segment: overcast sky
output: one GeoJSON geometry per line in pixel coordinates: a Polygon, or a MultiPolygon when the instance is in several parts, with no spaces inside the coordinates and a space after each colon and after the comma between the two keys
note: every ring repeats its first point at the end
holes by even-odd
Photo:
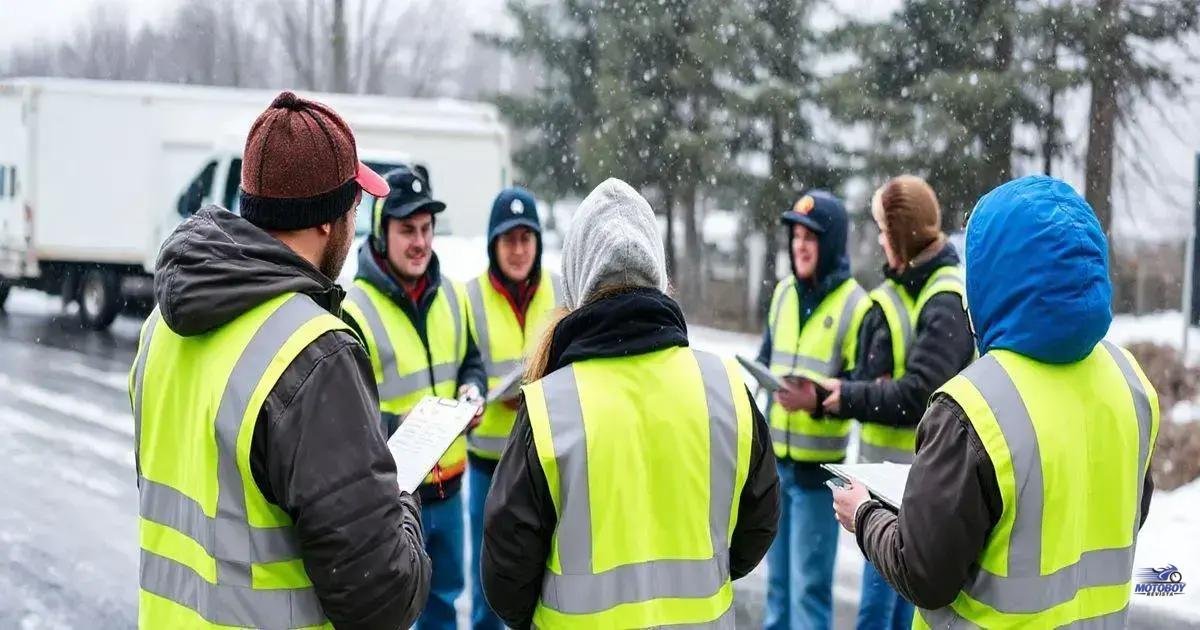
{"type": "MultiPolygon", "coordinates": [[[[1157,181],[1151,182],[1132,172],[1127,161],[1118,160],[1117,172],[1129,180],[1128,189],[1114,192],[1119,231],[1130,231],[1173,239],[1190,229],[1195,186],[1195,155],[1200,149],[1200,88],[1199,84],[1185,88],[1183,101],[1165,105],[1166,120],[1147,104],[1139,108],[1140,130],[1137,135],[1145,152],[1142,156],[1157,181]]],[[[96,4],[124,4],[131,22],[158,21],[182,0],[0,0],[0,49],[38,39],[58,40],[69,34],[73,25],[96,4]]],[[[1066,135],[1075,145],[1078,162],[1060,165],[1064,172],[1057,173],[1082,191],[1082,157],[1086,141],[1086,93],[1080,92],[1065,105],[1066,135]]],[[[901,0],[841,0],[831,11],[854,17],[884,17],[901,0]]],[[[503,5],[503,0],[468,0],[475,28],[483,29],[493,27],[503,5]]],[[[1018,161],[1015,175],[1021,175],[1040,164],[1039,160],[1026,164],[1018,161]]],[[[1132,152],[1132,136],[1128,134],[1118,140],[1127,152],[1132,152]]],[[[826,8],[816,19],[825,24],[832,17],[826,8]]],[[[1180,68],[1195,77],[1197,70],[1181,64],[1180,68]]],[[[1190,39],[1194,48],[1200,47],[1200,36],[1190,39]]]]}

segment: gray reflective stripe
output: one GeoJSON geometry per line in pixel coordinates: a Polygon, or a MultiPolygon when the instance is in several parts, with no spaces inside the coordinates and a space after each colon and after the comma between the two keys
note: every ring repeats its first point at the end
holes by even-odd
{"type": "Polygon", "coordinates": [[[523,369],[524,363],[522,359],[513,359],[502,361],[492,362],[486,366],[490,375],[497,377],[503,377],[514,370],[523,369]]]}
{"type": "Polygon", "coordinates": [[[786,298],[786,289],[791,286],[791,282],[785,281],[783,289],[777,290],[774,308],[769,321],[769,326],[773,337],[777,327],[783,304],[786,298]]]}
{"type": "Polygon", "coordinates": [[[225,585],[250,586],[250,527],[247,515],[243,479],[238,467],[237,452],[238,436],[253,393],[263,375],[282,347],[302,325],[324,313],[309,297],[294,295],[272,313],[255,333],[236,362],[222,394],[215,421],[215,434],[217,447],[218,500],[213,556],[217,561],[218,582],[225,585]]]}
{"type": "Polygon", "coordinates": [[[310,588],[280,591],[257,591],[251,588],[251,564],[261,557],[275,560],[298,559],[293,542],[275,535],[274,530],[253,528],[249,523],[243,481],[237,458],[238,435],[255,389],[280,350],[301,326],[326,312],[303,295],[293,295],[268,316],[239,355],[223,390],[214,421],[218,491],[215,519],[197,522],[198,505],[175,493],[163,492],[164,486],[143,479],[139,486],[141,517],[175,527],[201,544],[215,560],[217,585],[210,584],[185,566],[143,550],[141,587],[202,613],[234,620],[232,625],[255,626],[277,626],[282,618],[297,622],[296,614],[303,614],[306,626],[324,620],[314,592],[310,588]]]}
{"type": "Polygon", "coordinates": [[[507,436],[498,437],[484,436],[477,435],[476,433],[470,433],[467,437],[468,444],[473,448],[489,452],[498,453],[502,453],[506,447],[508,439],[507,436]]]}
{"type": "Polygon", "coordinates": [[[374,351],[378,359],[383,377],[383,382],[379,384],[379,393],[381,400],[385,400],[396,397],[395,393],[385,392],[385,388],[399,387],[390,383],[397,371],[395,353],[381,317],[372,300],[363,288],[354,283],[347,294],[347,299],[361,311],[367,322],[362,322],[368,328],[375,345],[374,351]]]}
{"type": "Polygon", "coordinates": [[[891,304],[896,314],[899,319],[898,323],[902,332],[903,348],[910,348],[913,338],[913,327],[909,311],[900,295],[898,294],[896,285],[891,282],[886,282],[876,289],[881,294],[885,296],[891,304]]]}
{"type": "Polygon", "coordinates": [[[859,449],[859,457],[862,462],[873,463],[891,462],[902,464],[911,464],[914,459],[914,453],[910,450],[877,445],[864,440],[860,440],[859,449]]]}
{"type": "Polygon", "coordinates": [[[962,373],[976,388],[993,413],[1012,458],[1015,487],[1017,492],[1014,519],[1009,542],[1007,575],[1013,578],[1039,576],[1041,561],[1041,535],[1044,500],[1044,485],[1040,451],[1034,426],[1025,403],[1011,378],[994,356],[986,356],[962,373]]]}
{"type": "MultiPolygon", "coordinates": [[[[1125,584],[1130,580],[1134,558],[1134,547],[1088,551],[1075,563],[1048,575],[1040,575],[1044,491],[1042,462],[1034,426],[1026,406],[1011,378],[994,356],[985,356],[962,373],[977,389],[993,413],[1014,463],[1015,486],[1018,490],[1014,519],[1009,541],[1007,577],[996,576],[981,568],[965,590],[971,597],[1003,613],[1029,613],[1040,612],[1074,599],[1080,590],[1100,586],[1125,584]]],[[[1150,406],[1140,382],[1120,351],[1106,342],[1106,347],[1120,367],[1132,391],[1139,428],[1139,475],[1144,468],[1149,448],[1150,406]]],[[[1139,503],[1142,484],[1139,476],[1138,483],[1139,503]]],[[[1135,540],[1138,518],[1134,520],[1135,540]]]]}
{"type": "MultiPolygon", "coordinates": [[[[459,306],[459,297],[453,285],[450,281],[443,277],[441,280],[441,286],[442,292],[445,296],[452,315],[454,330],[454,343],[452,353],[456,357],[458,356],[460,343],[464,335],[462,316],[459,306]]],[[[438,378],[439,381],[443,379],[438,378]]]]}
{"type": "Polygon", "coordinates": [[[776,427],[770,427],[771,435],[774,442],[800,448],[815,450],[845,450],[850,436],[815,436],[789,431],[776,427]]]}
{"type": "Polygon", "coordinates": [[[476,343],[481,358],[489,376],[502,376],[492,370],[490,336],[486,310],[484,306],[481,283],[479,278],[475,278],[468,283],[466,288],[469,302],[475,324],[475,331],[478,335],[476,343]]]}
{"type": "Polygon", "coordinates": [[[562,307],[564,303],[563,289],[561,276],[552,272],[550,275],[551,282],[554,293],[553,300],[555,307],[562,307]]]}
{"type": "MultiPolygon", "coordinates": [[[[1063,626],[1059,626],[1059,630],[1122,630],[1127,627],[1128,605],[1120,610],[1110,613],[1077,621],[1063,626]]],[[[934,610],[920,609],[919,614],[930,627],[935,630],[951,629],[976,630],[981,627],[961,617],[950,607],[934,610]]]]}
{"type": "Polygon", "coordinates": [[[728,537],[737,465],[737,419],[729,377],[722,361],[714,355],[693,350],[705,386],[710,449],[709,528],[714,554],[711,558],[699,560],[658,560],[618,566],[600,573],[594,573],[592,559],[591,507],[589,502],[586,435],[574,368],[569,366],[550,375],[542,381],[559,476],[561,514],[556,532],[562,575],[546,571],[541,602],[550,609],[569,614],[585,614],[605,611],[622,604],[669,598],[707,598],[717,593],[729,581],[728,537]]]}
{"type": "Polygon", "coordinates": [[[855,285],[844,303],[840,318],[833,351],[833,355],[830,359],[830,370],[827,374],[831,376],[835,375],[842,371],[844,358],[843,353],[847,336],[855,310],[862,301],[868,299],[865,291],[859,286],[855,285]]]}
{"type": "MultiPolygon", "coordinates": [[[[142,518],[171,528],[186,535],[200,545],[211,557],[216,555],[217,518],[207,516],[199,503],[174,488],[143,478],[139,478],[140,514],[142,518]]],[[[249,531],[250,541],[250,553],[243,561],[255,563],[268,563],[295,559],[301,556],[291,527],[263,528],[251,527],[249,531]]]]}
{"type": "MultiPolygon", "coordinates": [[[[1117,346],[1105,340],[1102,343],[1120,369],[1130,389],[1138,420],[1139,434],[1139,475],[1144,475],[1148,461],[1153,421],[1152,408],[1143,384],[1127,357],[1117,346]]],[[[1140,479],[1137,488],[1138,499],[1133,528],[1135,541],[1141,525],[1141,514],[1143,493],[1145,486],[1140,479]]]]}
{"type": "Polygon", "coordinates": [[[809,370],[826,375],[830,375],[831,362],[826,360],[810,356],[797,354],[782,350],[773,350],[771,358],[772,366],[791,371],[797,368],[809,370]]]}
{"type": "Polygon", "coordinates": [[[982,569],[966,592],[972,597],[1004,613],[1032,613],[1041,612],[1074,599],[1080,590],[1095,587],[1128,584],[1131,578],[1134,559],[1131,546],[1125,548],[1096,550],[1083,553],[1078,561],[1049,575],[1031,575],[1002,577],[993,575],[982,569]]]}
{"type": "Polygon", "coordinates": [[[142,418],[142,394],[144,390],[144,375],[150,344],[154,331],[161,316],[159,310],[155,308],[145,322],[140,341],[135,366],[131,399],[134,422],[134,443],[135,467],[139,478],[141,474],[140,461],[140,442],[142,418]]]}
{"type": "Polygon", "coordinates": [[[325,616],[313,589],[252,589],[247,587],[209,582],[185,565],[142,549],[140,564],[142,589],[194,610],[210,623],[240,627],[296,628],[319,625],[325,622],[325,616]]]}
{"type": "Polygon", "coordinates": [[[1062,626],[1060,630],[1123,630],[1127,627],[1128,621],[1128,605],[1120,610],[1111,613],[1077,621],[1066,626],[1062,626]]]}
{"type": "MultiPolygon", "coordinates": [[[[429,368],[423,367],[404,375],[397,374],[396,354],[378,311],[370,298],[362,288],[355,284],[348,293],[348,299],[359,308],[366,320],[365,324],[370,330],[380,364],[384,382],[378,383],[378,392],[381,401],[398,399],[427,388],[432,389],[437,383],[457,379],[458,363],[454,362],[435,365],[432,369],[434,382],[430,383],[429,368]]],[[[461,322],[456,298],[450,296],[449,301],[453,312],[456,332],[455,354],[457,350],[461,322]]],[[[444,292],[453,296],[452,289],[444,292]]],[[[449,286],[443,283],[443,288],[449,286]]]]}

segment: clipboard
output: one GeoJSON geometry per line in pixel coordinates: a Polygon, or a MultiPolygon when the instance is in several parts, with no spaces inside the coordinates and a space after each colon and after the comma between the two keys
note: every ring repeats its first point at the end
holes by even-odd
{"type": "Polygon", "coordinates": [[[734,355],[737,360],[751,375],[760,386],[772,393],[784,387],[784,382],[764,365],[756,361],[748,359],[740,355],[734,355]]]}
{"type": "Polygon", "coordinates": [[[400,426],[386,443],[396,462],[398,484],[401,491],[413,493],[453,443],[465,430],[477,411],[478,404],[464,401],[426,396],[406,415],[400,426]]]}
{"type": "Polygon", "coordinates": [[[872,496],[893,511],[899,511],[911,465],[890,462],[883,463],[851,464],[824,464],[820,466],[840,478],[847,481],[854,480],[863,484],[872,496]]]}
{"type": "Polygon", "coordinates": [[[794,379],[811,382],[816,389],[819,406],[830,393],[821,382],[805,374],[794,373],[781,377],[773,373],[765,366],[757,361],[751,360],[740,355],[735,355],[737,360],[752,376],[759,385],[770,393],[783,389],[786,385],[784,379],[794,379]]]}
{"type": "Polygon", "coordinates": [[[496,402],[509,400],[516,397],[522,384],[522,378],[524,374],[524,367],[522,364],[504,376],[499,383],[488,391],[486,397],[486,402],[490,404],[496,402]]]}

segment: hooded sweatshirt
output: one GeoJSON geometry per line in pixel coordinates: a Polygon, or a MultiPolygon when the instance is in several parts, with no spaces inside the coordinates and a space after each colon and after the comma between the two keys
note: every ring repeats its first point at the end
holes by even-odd
{"type": "MultiPolygon", "coordinates": [[[[794,236],[791,224],[785,222],[788,238],[788,259],[792,274],[796,279],[794,286],[798,296],[800,325],[801,332],[813,312],[830,293],[851,277],[850,260],[847,247],[849,220],[844,210],[827,214],[823,231],[816,232],[818,243],[818,255],[817,264],[813,278],[806,280],[800,279],[796,270],[794,258],[791,254],[794,236]]],[[[787,460],[796,482],[807,488],[821,487],[832,476],[818,463],[787,460]]],[[[773,341],[769,318],[764,327],[763,337],[757,359],[762,365],[770,365],[773,341]]],[[[819,419],[823,412],[819,406],[812,416],[819,419]]],[[[769,399],[768,410],[774,402],[769,399]]]]}
{"type": "MultiPolygon", "coordinates": [[[[563,249],[564,290],[573,309],[556,327],[551,340],[547,372],[592,358],[631,356],[688,345],[686,324],[679,306],[663,292],[667,278],[661,244],[649,205],[636,191],[620,180],[608,180],[583,201],[563,249]],[[592,299],[597,292],[612,287],[633,287],[600,299],[592,299]]],[[[527,409],[521,404],[511,438],[496,470],[486,503],[481,566],[482,584],[490,606],[509,628],[529,628],[542,591],[543,579],[557,521],[556,510],[534,442],[527,409]]],[[[778,481],[767,424],[751,400],[753,423],[750,469],[739,503],[738,521],[733,531],[729,552],[731,577],[735,580],[747,574],[761,561],[775,536],[779,512],[778,481]]],[[[632,523],[639,515],[629,514],[632,523]]]]}
{"type": "MultiPolygon", "coordinates": [[[[250,447],[250,466],[254,481],[265,497],[290,516],[307,572],[328,618],[339,628],[396,628],[410,625],[422,609],[429,590],[430,563],[423,549],[419,505],[411,495],[397,493],[395,465],[378,429],[378,403],[370,365],[361,344],[346,331],[330,331],[310,343],[282,373],[259,412],[250,447]]],[[[343,291],[287,246],[244,219],[211,205],[184,222],[165,242],[159,256],[154,290],[164,324],[184,337],[201,335],[223,326],[259,304],[287,292],[302,293],[338,316],[343,291]]]]}
{"type": "MultiPolygon", "coordinates": [[[[1052,178],[1037,175],[1008,182],[981,199],[967,225],[966,264],[968,303],[981,354],[1000,347],[1046,363],[1069,363],[1086,357],[1106,333],[1111,317],[1106,241],[1090,208],[1067,184],[1052,178]]],[[[934,609],[949,605],[969,579],[990,534],[1004,509],[992,461],[962,408],[948,396],[936,394],[917,428],[917,456],[908,478],[901,517],[873,503],[864,504],[855,517],[857,542],[869,561],[903,597],[921,608],[934,609]]],[[[1142,524],[1148,514],[1154,484],[1147,470],[1142,498],[1142,524]]]]}

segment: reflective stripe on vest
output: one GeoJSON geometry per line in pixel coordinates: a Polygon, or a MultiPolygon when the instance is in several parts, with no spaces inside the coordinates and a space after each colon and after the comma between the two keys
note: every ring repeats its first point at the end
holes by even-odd
{"type": "Polygon", "coordinates": [[[246,418],[254,418],[250,406],[273,362],[278,360],[285,346],[305,327],[311,336],[345,326],[339,323],[310,326],[317,318],[335,319],[305,296],[291,295],[269,314],[246,343],[229,374],[213,420],[217,493],[214,516],[208,516],[200,503],[175,488],[142,475],[143,400],[146,389],[146,367],[160,315],[156,308],[144,326],[141,344],[135,365],[132,397],[135,426],[135,457],[139,464],[139,504],[143,531],[149,522],[190,539],[211,559],[216,570],[209,580],[194,567],[160,554],[164,549],[147,548],[144,530],[141,554],[141,590],[190,609],[209,623],[249,627],[306,627],[325,623],[324,614],[311,586],[299,588],[279,588],[275,585],[258,585],[255,568],[271,563],[301,561],[290,520],[283,518],[277,527],[252,527],[247,508],[248,485],[255,482],[244,477],[238,463],[238,442],[246,418]]]}
{"type": "MultiPolygon", "coordinates": [[[[401,398],[430,387],[429,367],[425,366],[403,374],[397,372],[396,353],[376,305],[361,286],[354,284],[347,293],[347,298],[362,314],[366,321],[362,322],[370,331],[382,370],[382,381],[378,383],[379,396],[381,401],[401,398]]],[[[457,293],[450,282],[442,278],[439,294],[447,299],[454,323],[454,348],[459,348],[464,333],[457,293]]],[[[449,380],[456,380],[460,361],[451,361],[432,365],[434,384],[449,380]]]]}
{"type": "MultiPolygon", "coordinates": [[[[961,296],[965,290],[960,268],[956,266],[945,266],[937,269],[931,274],[915,299],[910,299],[905,289],[893,280],[887,280],[871,292],[871,297],[880,307],[891,338],[893,365],[891,377],[894,381],[904,376],[907,356],[915,338],[915,328],[924,307],[932,297],[941,293],[948,292],[961,296]]],[[[859,460],[863,462],[890,462],[911,464],[914,458],[916,437],[916,428],[891,426],[874,423],[869,418],[860,418],[860,429],[859,460]]]]}
{"type": "MultiPolygon", "coordinates": [[[[804,374],[814,378],[832,377],[843,371],[852,347],[857,344],[857,330],[870,304],[866,292],[852,279],[848,279],[828,294],[812,312],[802,328],[798,329],[800,315],[794,277],[777,284],[769,323],[771,334],[771,371],[777,375],[804,374]],[[836,326],[831,337],[826,327],[835,322],[836,326]],[[793,317],[797,323],[794,327],[790,322],[793,317]]],[[[768,412],[774,451],[777,457],[803,461],[836,461],[844,457],[852,421],[830,418],[816,420],[804,411],[789,413],[777,405],[772,405],[768,412]]]]}
{"type": "MultiPolygon", "coordinates": [[[[749,400],[741,415],[736,407],[730,368],[719,356],[682,348],[663,351],[688,353],[694,358],[702,381],[707,412],[708,472],[707,530],[712,553],[709,557],[688,559],[661,558],[623,564],[596,571],[594,556],[603,552],[597,548],[592,524],[604,520],[593,516],[589,470],[590,436],[586,427],[576,364],[561,369],[539,381],[545,417],[531,422],[545,422],[549,429],[550,445],[539,444],[540,457],[546,457],[544,446],[553,448],[554,472],[548,473],[559,520],[554,534],[559,571],[552,566],[545,572],[540,607],[566,615],[594,615],[612,611],[618,607],[671,599],[695,599],[699,611],[708,611],[713,599],[730,587],[729,541],[732,528],[731,513],[748,468],[748,459],[742,461],[741,429],[749,430],[749,400]]],[[[731,590],[727,608],[713,610],[704,627],[733,627],[731,590]]],[[[612,620],[583,617],[570,618],[578,625],[588,626],[590,620],[606,628],[612,620]]],[[[679,620],[655,619],[651,626],[669,625],[679,620]]],[[[629,526],[637,528],[638,515],[630,515],[629,526]]]]}
{"type": "MultiPolygon", "coordinates": [[[[489,270],[466,284],[471,327],[487,375],[489,388],[497,385],[514,370],[523,369],[526,346],[540,338],[544,326],[561,298],[558,275],[543,271],[533,298],[527,306],[524,327],[518,321],[507,299],[492,287],[489,270]],[[493,312],[489,316],[489,304],[493,312]]],[[[516,410],[511,409],[501,402],[495,402],[487,405],[478,426],[468,434],[467,441],[472,453],[487,459],[498,460],[505,447],[516,417],[516,410]]]]}
{"type": "MultiPolygon", "coordinates": [[[[391,427],[403,422],[404,417],[426,394],[455,399],[459,371],[466,354],[466,324],[465,303],[461,302],[457,287],[443,276],[426,315],[426,335],[422,340],[413,323],[399,305],[377,288],[363,280],[356,280],[348,294],[346,313],[358,322],[364,333],[364,342],[370,355],[379,391],[382,425],[391,427]],[[448,327],[444,308],[450,312],[448,327]]],[[[460,436],[449,448],[425,480],[426,484],[438,483],[461,473],[465,466],[466,454],[466,438],[460,436]]]]}
{"type": "MultiPolygon", "coordinates": [[[[994,626],[1005,615],[1039,614],[1076,599],[1083,589],[1126,585],[1131,581],[1137,532],[1141,522],[1142,479],[1147,469],[1156,420],[1146,388],[1131,362],[1121,349],[1104,340],[1103,349],[1093,352],[1109,357],[1118,368],[1129,389],[1137,422],[1138,444],[1136,506],[1133,512],[1129,545],[1118,548],[1083,550],[1078,561],[1043,576],[1043,525],[1054,517],[1046,503],[1043,463],[1034,422],[1025,401],[1010,375],[994,354],[986,355],[962,373],[992,412],[1011,457],[1015,488],[1018,492],[1015,505],[1004,505],[1005,511],[1014,514],[1007,542],[1007,576],[996,575],[982,566],[963,590],[964,594],[994,611],[987,620],[963,618],[955,607],[919,611],[924,621],[936,627],[965,622],[994,626]]],[[[1067,627],[1123,627],[1126,613],[1123,608],[1082,619],[1067,619],[1050,625],[1073,624],[1067,627]]],[[[1127,606],[1129,594],[1126,588],[1122,595],[1127,606]]]]}

